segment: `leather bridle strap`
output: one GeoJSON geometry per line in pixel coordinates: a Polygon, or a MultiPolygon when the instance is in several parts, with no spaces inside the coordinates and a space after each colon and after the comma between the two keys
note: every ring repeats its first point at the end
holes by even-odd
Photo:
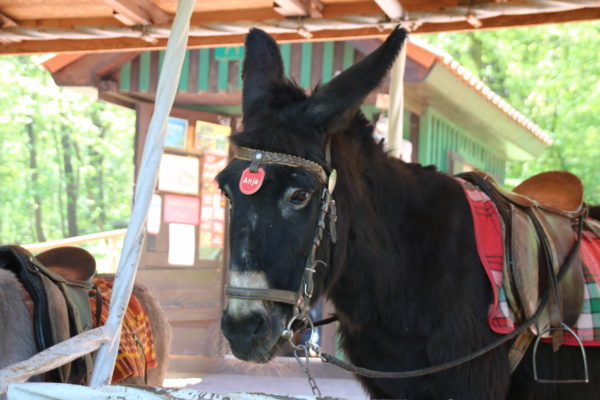
{"type": "Polygon", "coordinates": [[[265,289],[255,288],[235,287],[227,285],[225,287],[225,295],[230,298],[235,298],[247,300],[263,300],[294,305],[297,305],[299,298],[299,293],[291,291],[275,289],[265,289]]]}
{"type": "Polygon", "coordinates": [[[234,156],[234,158],[251,161],[250,169],[252,170],[254,166],[255,168],[260,164],[273,164],[284,165],[294,167],[299,167],[304,168],[316,175],[320,182],[324,184],[327,183],[328,175],[323,167],[317,163],[297,156],[286,154],[253,149],[242,147],[238,147],[234,156]],[[254,163],[258,164],[255,166],[252,165],[254,163]]]}

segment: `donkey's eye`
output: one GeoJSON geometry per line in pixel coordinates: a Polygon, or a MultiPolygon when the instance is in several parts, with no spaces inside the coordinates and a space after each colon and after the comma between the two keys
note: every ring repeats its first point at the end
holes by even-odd
{"type": "Polygon", "coordinates": [[[297,204],[302,204],[306,202],[307,202],[311,195],[311,192],[307,190],[297,190],[291,195],[290,200],[292,203],[297,204]]]}

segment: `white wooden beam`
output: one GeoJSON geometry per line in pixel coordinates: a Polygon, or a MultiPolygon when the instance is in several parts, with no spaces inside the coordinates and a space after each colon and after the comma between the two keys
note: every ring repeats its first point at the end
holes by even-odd
{"type": "Polygon", "coordinates": [[[322,16],[321,12],[323,8],[323,3],[319,0],[274,0],[274,10],[280,14],[287,17],[300,16],[309,16],[313,18],[321,18],[322,16]]]}
{"type": "Polygon", "coordinates": [[[374,0],[377,4],[386,15],[392,20],[396,20],[402,17],[403,13],[403,8],[401,4],[398,0],[374,0]]]}
{"type": "Polygon", "coordinates": [[[170,20],[170,15],[160,9],[149,0],[100,0],[105,4],[114,10],[114,17],[126,25],[138,25],[165,24],[170,20]]]}
{"type": "Polygon", "coordinates": [[[308,11],[306,5],[306,3],[300,0],[275,0],[274,10],[280,14],[287,17],[294,16],[308,16],[308,11]]]}

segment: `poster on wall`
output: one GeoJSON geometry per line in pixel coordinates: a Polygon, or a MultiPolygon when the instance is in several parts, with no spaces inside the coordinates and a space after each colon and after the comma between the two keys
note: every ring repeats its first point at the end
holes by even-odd
{"type": "Polygon", "coordinates": [[[165,146],[181,148],[186,148],[187,142],[187,138],[188,122],[187,120],[173,117],[169,117],[166,131],[165,146]]]}
{"type": "Polygon", "coordinates": [[[208,153],[222,155],[228,155],[228,138],[231,132],[231,127],[228,125],[217,124],[203,121],[196,121],[195,130],[195,147],[198,149],[208,153]]]}
{"type": "Polygon", "coordinates": [[[199,223],[200,207],[200,199],[196,197],[166,194],[164,198],[164,219],[165,223],[179,223],[196,225],[199,223]]]}
{"type": "Polygon", "coordinates": [[[169,226],[169,240],[168,263],[172,265],[189,266],[193,266],[195,261],[195,254],[196,244],[195,229],[194,225],[171,223],[169,226]]]}
{"type": "Polygon", "coordinates": [[[170,154],[163,154],[159,169],[159,173],[158,190],[186,194],[198,194],[199,188],[199,159],[195,157],[188,157],[170,154]]]}

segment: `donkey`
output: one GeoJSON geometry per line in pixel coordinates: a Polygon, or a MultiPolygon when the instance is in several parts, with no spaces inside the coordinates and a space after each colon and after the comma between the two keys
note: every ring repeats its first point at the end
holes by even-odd
{"type": "MultiPolygon", "coordinates": [[[[382,81],[406,39],[406,31],[397,27],[377,50],[308,95],[286,77],[277,43],[262,30],[252,29],[247,36],[243,75],[243,131],[230,137],[239,153],[216,178],[230,205],[230,286],[226,292],[229,298],[222,315],[221,328],[236,358],[256,363],[266,363],[286,344],[293,318],[295,300],[284,293],[297,292],[315,264],[313,301],[324,295],[335,305],[342,348],[350,362],[358,366],[382,371],[405,371],[437,365],[476,351],[500,337],[490,330],[486,317],[492,293],[477,253],[472,217],[462,187],[452,178],[431,167],[407,163],[389,156],[373,136],[373,127],[358,108],[368,94],[382,81]],[[333,194],[339,214],[334,230],[334,218],[323,218],[324,188],[333,169],[337,170],[337,185],[333,194]],[[318,259],[325,262],[306,263],[318,259]]],[[[506,345],[462,365],[430,375],[406,379],[358,378],[372,398],[447,399],[600,399],[600,352],[595,348],[588,350],[591,383],[570,385],[540,384],[533,381],[531,351],[511,376],[506,345]]],[[[557,353],[542,342],[537,354],[541,372],[549,376],[582,371],[580,350],[564,347],[557,353]]]]}
{"type": "MultiPolygon", "coordinates": [[[[30,358],[38,352],[31,316],[24,295],[25,289],[13,272],[0,268],[0,324],[2,331],[0,338],[0,369],[30,358]]],[[[171,329],[166,316],[157,299],[143,285],[135,283],[133,293],[143,306],[148,318],[152,332],[152,336],[158,367],[147,369],[146,376],[131,376],[122,380],[118,384],[127,384],[161,386],[167,371],[169,353],[171,341],[171,329]]],[[[57,287],[48,287],[47,295],[52,306],[53,318],[57,321],[65,321],[57,329],[61,337],[69,337],[67,307],[63,295],[57,287]]],[[[102,274],[97,277],[110,281],[114,280],[114,274],[102,274]]],[[[32,382],[39,382],[44,380],[44,375],[37,375],[28,380],[32,382]]]]}

